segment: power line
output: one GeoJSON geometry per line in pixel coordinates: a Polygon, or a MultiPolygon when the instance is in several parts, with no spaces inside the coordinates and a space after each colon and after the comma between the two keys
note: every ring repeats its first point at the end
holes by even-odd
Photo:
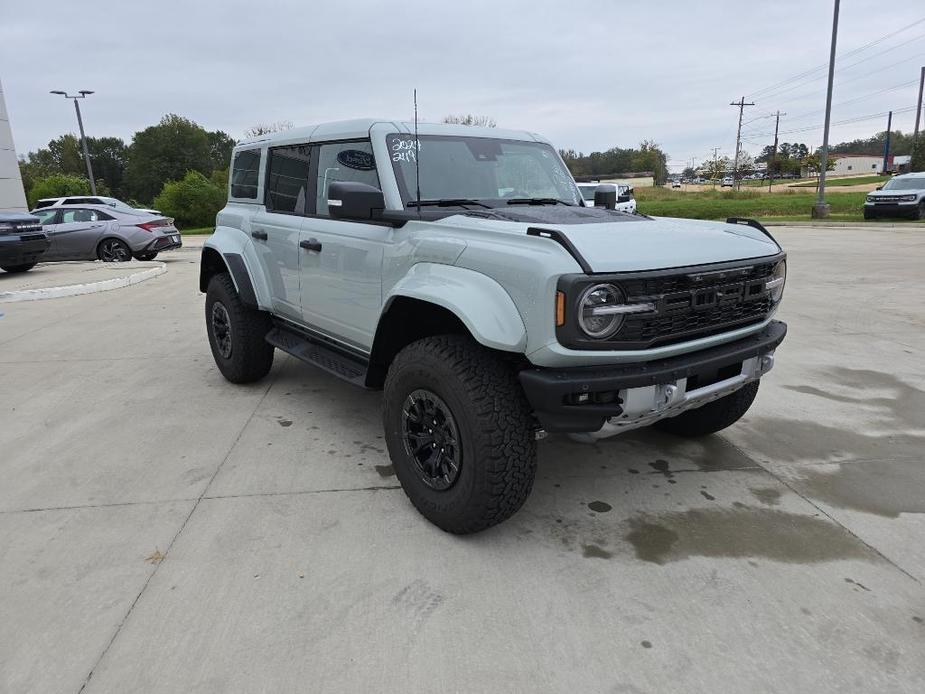
{"type": "MultiPolygon", "coordinates": [[[[857,54],[915,26],[925,23],[925,17],[910,23],[899,29],[884,35],[865,44],[859,47],[846,52],[838,56],[838,60],[843,60],[848,57],[857,54]]],[[[796,75],[790,77],[773,84],[767,87],[759,89],[747,95],[750,99],[760,94],[765,94],[773,91],[778,87],[789,83],[815,73],[828,67],[828,61],[796,75]]]]}
{"type": "MultiPolygon", "coordinates": [[[[917,84],[919,80],[911,80],[911,81],[879,90],[874,92],[833,104],[833,106],[843,106],[852,103],[870,98],[881,94],[893,91],[917,84]]],[[[812,111],[804,112],[792,117],[791,120],[799,120],[816,114],[824,111],[824,109],[817,109],[812,111]]]]}
{"type": "MultiPolygon", "coordinates": [[[[884,111],[878,113],[832,122],[831,125],[847,125],[881,118],[888,115],[889,111],[884,111]]],[[[822,129],[823,125],[816,125],[782,131],[778,134],[789,134],[812,131],[822,129]]],[[[911,106],[893,110],[894,115],[914,111],[917,107],[911,106]]],[[[774,133],[763,133],[758,136],[772,135],[774,133]]]]}

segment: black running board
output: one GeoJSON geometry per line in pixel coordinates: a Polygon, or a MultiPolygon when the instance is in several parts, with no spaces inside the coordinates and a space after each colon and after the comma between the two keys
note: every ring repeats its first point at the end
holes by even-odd
{"type": "Polygon", "coordinates": [[[296,331],[280,326],[276,326],[266,335],[266,341],[275,347],[299,359],[315,366],[354,385],[365,388],[368,364],[358,358],[347,355],[313,340],[309,337],[296,331]]]}

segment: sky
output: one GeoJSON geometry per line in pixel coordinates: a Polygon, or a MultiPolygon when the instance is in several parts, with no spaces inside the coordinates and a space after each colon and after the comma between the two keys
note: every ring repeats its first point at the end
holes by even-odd
{"type": "MultiPolygon", "coordinates": [[[[17,150],[21,156],[63,133],[77,131],[73,106],[49,90],[96,91],[81,104],[87,135],[125,138],[173,112],[238,139],[253,124],[286,120],[299,125],[366,116],[408,120],[412,117],[412,90],[417,87],[420,120],[437,121],[447,114],[473,113],[493,117],[501,127],[541,132],[557,146],[586,153],[655,139],[668,154],[671,171],[712,157],[714,147],[727,157],[734,154],[738,108],[728,105],[743,96],[756,105],[744,108],[743,148],[755,156],[773,140],[774,111],[781,110],[781,140],[821,146],[833,0],[777,0],[761,3],[722,0],[625,2],[616,0],[550,1],[353,0],[349,2],[200,0],[146,2],[97,0],[0,0],[0,74],[17,150]]],[[[925,64],[925,4],[918,0],[842,0],[832,115],[833,124],[832,143],[871,135],[886,128],[886,110],[907,109],[894,115],[893,129],[913,131],[920,67],[925,64]]]]}

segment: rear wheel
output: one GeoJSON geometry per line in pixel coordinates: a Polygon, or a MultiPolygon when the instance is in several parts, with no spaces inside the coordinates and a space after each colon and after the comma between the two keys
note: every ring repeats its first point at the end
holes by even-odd
{"type": "Polygon", "coordinates": [[[726,428],[740,419],[747,411],[755,400],[760,381],[756,380],[730,394],[696,409],[690,410],[679,415],[658,421],[653,426],[660,430],[684,437],[699,437],[714,433],[726,428]]]}
{"type": "Polygon", "coordinates": [[[914,219],[921,220],[925,219],[925,201],[922,201],[918,206],[914,219]]]}
{"type": "Polygon", "coordinates": [[[498,356],[464,336],[450,335],[426,338],[412,344],[400,352],[391,365],[385,382],[383,415],[387,445],[399,481],[414,506],[428,520],[445,531],[458,534],[476,533],[508,518],[522,506],[531,491],[536,471],[536,443],[530,410],[513,369],[498,356]]]}
{"type": "Polygon", "coordinates": [[[9,273],[18,273],[25,272],[33,268],[37,264],[33,262],[34,263],[30,263],[11,265],[0,265],[0,269],[1,269],[9,273]]]}
{"type": "Polygon", "coordinates": [[[212,277],[207,288],[205,308],[206,325],[211,350],[217,366],[224,377],[234,383],[246,383],[260,380],[269,372],[273,362],[274,347],[264,340],[272,325],[268,314],[243,304],[229,275],[222,273],[212,277]]]}
{"type": "Polygon", "coordinates": [[[130,249],[124,241],[114,238],[102,240],[98,246],[97,253],[99,259],[105,262],[126,262],[132,259],[132,254],[130,249]]]}

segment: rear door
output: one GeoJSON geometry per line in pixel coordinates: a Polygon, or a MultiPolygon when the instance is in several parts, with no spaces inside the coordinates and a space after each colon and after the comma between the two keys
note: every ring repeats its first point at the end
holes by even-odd
{"type": "Polygon", "coordinates": [[[61,207],[56,221],[47,232],[51,241],[51,246],[46,255],[46,259],[63,260],[75,260],[95,258],[97,244],[103,233],[110,217],[96,210],[74,207],[61,207]]]}
{"type": "Polygon", "coordinates": [[[301,299],[303,322],[364,350],[371,348],[381,306],[381,272],[385,246],[393,240],[393,227],[386,225],[331,219],[328,210],[328,188],[333,181],[353,181],[380,187],[370,140],[313,143],[312,186],[314,200],[313,211],[305,220],[300,236],[300,253],[301,299]]]}
{"type": "Polygon", "coordinates": [[[297,321],[301,320],[299,260],[299,237],[311,201],[308,192],[311,150],[307,143],[268,148],[264,182],[264,205],[256,211],[251,220],[251,235],[266,276],[271,285],[274,311],[297,321]]]}

